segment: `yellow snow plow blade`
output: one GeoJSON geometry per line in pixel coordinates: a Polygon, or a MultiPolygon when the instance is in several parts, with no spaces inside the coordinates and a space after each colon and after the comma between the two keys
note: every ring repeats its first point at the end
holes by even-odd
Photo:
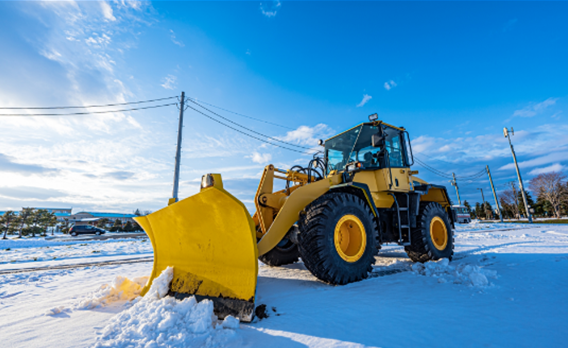
{"type": "Polygon", "coordinates": [[[152,274],[141,295],[146,294],[153,279],[160,275],[169,265],[174,267],[174,275],[170,288],[170,294],[178,298],[195,295],[198,300],[207,299],[213,300],[216,314],[220,319],[230,314],[245,322],[250,322],[253,317],[256,286],[258,271],[258,255],[254,222],[243,203],[223,189],[220,174],[209,174],[206,185],[211,184],[199,193],[146,216],[135,218],[150,238],[154,251],[154,260],[152,274]]]}

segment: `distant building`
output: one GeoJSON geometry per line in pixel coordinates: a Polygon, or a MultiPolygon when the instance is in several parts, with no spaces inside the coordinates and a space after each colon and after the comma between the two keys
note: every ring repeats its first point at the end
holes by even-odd
{"type": "Polygon", "coordinates": [[[133,214],[114,213],[94,212],[79,212],[69,216],[69,222],[73,223],[76,225],[80,225],[93,224],[97,221],[103,218],[109,219],[111,224],[118,219],[123,224],[129,221],[134,222],[133,218],[137,216],[133,214]]]}

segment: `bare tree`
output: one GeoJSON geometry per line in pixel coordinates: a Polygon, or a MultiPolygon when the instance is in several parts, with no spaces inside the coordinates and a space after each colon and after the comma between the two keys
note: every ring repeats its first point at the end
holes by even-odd
{"type": "Polygon", "coordinates": [[[544,173],[537,176],[530,181],[530,189],[540,198],[549,202],[551,205],[557,218],[561,218],[560,207],[562,203],[562,199],[565,194],[566,186],[564,183],[566,176],[559,172],[552,172],[550,173],[544,173]]]}

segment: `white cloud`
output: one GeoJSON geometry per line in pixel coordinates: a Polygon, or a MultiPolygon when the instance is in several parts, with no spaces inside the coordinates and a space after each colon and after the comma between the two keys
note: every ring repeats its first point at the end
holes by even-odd
{"type": "Polygon", "coordinates": [[[270,18],[276,16],[281,6],[281,2],[277,0],[270,2],[261,2],[260,5],[260,9],[263,15],[270,18]]]}
{"type": "MultiPolygon", "coordinates": [[[[564,151],[560,151],[558,152],[554,152],[543,156],[539,156],[530,160],[518,162],[520,169],[535,167],[561,161],[568,161],[568,152],[564,151]]],[[[500,170],[512,170],[515,168],[514,163],[510,163],[498,169],[500,170]]]]}
{"type": "Polygon", "coordinates": [[[247,55],[251,55],[251,53],[250,49],[247,49],[245,54],[247,55]]]}
{"type": "Polygon", "coordinates": [[[113,14],[113,10],[109,3],[108,3],[105,1],[101,1],[100,4],[102,9],[103,15],[105,18],[111,21],[116,21],[116,19],[113,14]]]}
{"type": "Polygon", "coordinates": [[[246,156],[256,163],[263,164],[264,164],[268,162],[272,159],[272,155],[269,153],[264,153],[252,152],[254,153],[250,156],[246,156]]]}
{"type": "Polygon", "coordinates": [[[179,40],[177,40],[175,33],[173,30],[170,30],[170,36],[173,43],[181,47],[183,47],[185,46],[183,42],[179,40]]]}
{"type": "Polygon", "coordinates": [[[170,90],[172,90],[176,88],[176,85],[177,77],[173,75],[168,75],[163,79],[163,83],[160,85],[164,88],[170,90]]]}
{"type": "Polygon", "coordinates": [[[529,175],[537,175],[545,173],[556,172],[563,172],[566,168],[566,166],[564,166],[559,163],[554,164],[547,167],[539,168],[537,168],[529,172],[529,175]]]}
{"type": "Polygon", "coordinates": [[[364,95],[361,101],[358,105],[355,106],[357,107],[361,107],[365,105],[368,101],[372,99],[372,96],[365,94],[364,95]]]}
{"type": "Polygon", "coordinates": [[[312,146],[317,146],[318,139],[322,139],[326,138],[332,134],[332,130],[328,126],[324,124],[319,124],[314,127],[304,126],[300,126],[295,130],[287,132],[286,136],[282,137],[278,137],[278,139],[288,142],[297,144],[301,145],[312,146]]]}
{"type": "Polygon", "coordinates": [[[384,88],[388,91],[397,86],[396,82],[392,80],[388,81],[384,83],[384,88]]]}
{"type": "Polygon", "coordinates": [[[533,105],[530,105],[522,109],[514,111],[514,112],[511,118],[516,117],[532,117],[538,115],[544,111],[550,106],[554,105],[559,98],[549,98],[544,101],[533,105]]]}

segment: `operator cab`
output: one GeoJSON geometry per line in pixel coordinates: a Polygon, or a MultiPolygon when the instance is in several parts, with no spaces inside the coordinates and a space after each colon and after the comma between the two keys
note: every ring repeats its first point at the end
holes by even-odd
{"type": "Polygon", "coordinates": [[[361,124],[350,129],[331,138],[326,140],[324,144],[325,148],[326,176],[333,171],[340,172],[344,171],[373,170],[391,168],[409,168],[413,163],[412,151],[409,139],[408,132],[403,128],[395,127],[387,124],[381,121],[376,121],[361,124]]]}

